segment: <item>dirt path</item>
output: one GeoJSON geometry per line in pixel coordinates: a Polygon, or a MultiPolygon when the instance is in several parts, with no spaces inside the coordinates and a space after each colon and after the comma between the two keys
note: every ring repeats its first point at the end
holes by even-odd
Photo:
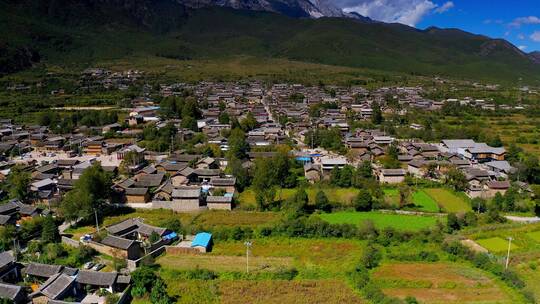
{"type": "Polygon", "coordinates": [[[466,239],[461,241],[462,244],[472,250],[476,252],[483,253],[488,253],[488,250],[483,247],[474,241],[470,239],[466,239]]]}

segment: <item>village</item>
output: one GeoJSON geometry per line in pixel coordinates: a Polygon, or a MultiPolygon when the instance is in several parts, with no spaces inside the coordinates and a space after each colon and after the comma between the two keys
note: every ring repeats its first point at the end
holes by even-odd
{"type": "MultiPolygon", "coordinates": [[[[529,200],[533,192],[525,178],[515,177],[521,170],[507,158],[508,148],[465,137],[444,138],[427,142],[418,137],[405,137],[380,125],[384,117],[404,116],[408,111],[439,111],[448,104],[486,111],[526,109],[527,105],[497,105],[489,100],[471,98],[436,100],[424,99],[422,87],[390,87],[370,91],[360,86],[344,87],[335,86],[315,87],[298,84],[268,84],[252,81],[233,83],[202,82],[195,84],[178,83],[158,86],[159,102],[148,93],[122,103],[117,121],[99,126],[75,125],[66,133],[55,125],[20,124],[9,119],[0,119],[0,181],[8,186],[1,191],[0,222],[6,231],[26,231],[25,221],[52,221],[59,232],[52,239],[81,255],[85,249],[108,259],[94,260],[90,255],[81,257],[78,268],[60,264],[49,264],[41,258],[49,249],[33,250],[33,242],[42,234],[35,230],[12,244],[3,244],[4,252],[0,254],[0,296],[16,303],[124,303],[129,301],[132,281],[130,274],[144,264],[146,259],[172,254],[189,255],[211,253],[214,240],[212,231],[180,231],[148,224],[145,218],[127,216],[121,221],[104,225],[102,220],[110,215],[103,210],[110,208],[198,214],[215,210],[234,214],[235,209],[269,211],[274,200],[255,185],[263,160],[274,161],[284,154],[288,162],[286,175],[296,171],[293,181],[276,187],[300,189],[329,184],[346,189],[354,184],[350,181],[340,184],[347,172],[368,168],[366,175],[382,188],[399,189],[400,200],[397,206],[382,205],[379,209],[421,213],[402,186],[413,187],[419,183],[446,187],[474,202],[489,202],[516,192],[529,200]],[[90,179],[85,173],[92,170],[110,179],[109,189],[96,189],[110,194],[101,198],[100,207],[90,207],[90,214],[66,213],[65,205],[72,202],[78,209],[74,193],[86,193],[79,188],[90,179]],[[257,207],[245,207],[241,198],[249,191],[255,192],[257,207]],[[81,234],[68,233],[81,222],[93,229],[81,234]],[[119,267],[106,266],[112,259],[119,267]],[[18,195],[13,189],[22,185],[18,195]]],[[[143,73],[136,71],[114,73],[101,69],[89,69],[83,73],[80,90],[102,88],[124,90],[143,73]]],[[[417,135],[431,127],[414,121],[400,127],[417,135]]],[[[69,113],[88,109],[72,107],[54,111],[69,113]]],[[[471,203],[472,211],[485,212],[485,207],[471,203]]],[[[111,111],[107,108],[93,107],[91,111],[111,111]]],[[[61,88],[50,94],[63,94],[61,88]]]]}

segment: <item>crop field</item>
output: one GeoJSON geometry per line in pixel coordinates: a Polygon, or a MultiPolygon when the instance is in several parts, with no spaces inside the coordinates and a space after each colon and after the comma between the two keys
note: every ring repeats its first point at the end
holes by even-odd
{"type": "MultiPolygon", "coordinates": [[[[337,275],[341,276],[354,267],[361,255],[363,246],[362,241],[337,239],[297,239],[275,238],[270,238],[266,239],[253,239],[250,257],[265,259],[268,258],[293,258],[292,266],[298,269],[299,273],[299,277],[308,279],[333,278],[337,275]]],[[[229,241],[225,242],[216,242],[212,254],[218,255],[235,256],[245,256],[245,244],[241,241],[229,241]]]]}
{"type": "MultiPolygon", "coordinates": [[[[246,267],[246,256],[228,256],[209,254],[200,255],[172,254],[168,253],[155,260],[163,269],[186,270],[190,270],[198,268],[202,269],[206,269],[218,272],[231,271],[245,271],[246,267]]],[[[269,257],[251,256],[249,261],[250,267],[250,271],[256,272],[263,271],[273,271],[284,268],[289,268],[292,264],[292,258],[286,257],[269,257]]]]}
{"type": "Polygon", "coordinates": [[[444,218],[433,216],[426,216],[408,215],[374,212],[336,212],[338,213],[322,214],[320,215],[323,220],[333,224],[340,224],[345,223],[349,224],[360,225],[367,220],[371,220],[377,228],[382,229],[389,227],[404,231],[418,231],[425,228],[433,227],[438,221],[444,218]]]}
{"type": "MultiPolygon", "coordinates": [[[[306,189],[310,203],[314,203],[316,195],[320,189],[327,195],[330,202],[332,202],[344,205],[351,205],[354,199],[358,195],[359,190],[354,188],[335,188],[331,187],[327,188],[317,188],[314,187],[306,189]]],[[[252,207],[256,206],[256,201],[255,194],[252,189],[247,189],[239,195],[238,199],[241,207],[252,207]]],[[[285,200],[295,195],[297,189],[277,189],[275,200],[285,200]]]]}
{"type": "MultiPolygon", "coordinates": [[[[505,252],[509,249],[508,248],[509,241],[501,238],[499,237],[491,237],[493,238],[481,239],[476,241],[477,243],[488,250],[488,251],[496,253],[505,252]]],[[[514,244],[511,244],[510,249],[514,250],[519,248],[520,247],[514,244]]]]}
{"type": "MultiPolygon", "coordinates": [[[[495,229],[489,226],[485,228],[480,228],[465,232],[465,236],[478,242],[479,244],[487,240],[488,246],[492,243],[499,243],[499,247],[504,249],[501,253],[504,254],[508,246],[508,237],[512,237],[512,243],[513,247],[511,248],[514,252],[514,258],[518,259],[521,261],[530,261],[530,256],[534,257],[538,255],[540,256],[540,243],[538,238],[540,235],[540,223],[532,224],[523,224],[509,223],[495,229]],[[501,239],[497,241],[492,241],[492,239],[501,239]]],[[[500,253],[486,247],[489,250],[497,254],[500,253]]],[[[497,245],[493,248],[497,250],[497,245]]]]}
{"type": "Polygon", "coordinates": [[[430,212],[439,212],[439,206],[438,206],[436,201],[431,197],[423,190],[421,190],[414,193],[412,198],[415,205],[419,207],[418,209],[419,211],[430,212]]]}
{"type": "Polygon", "coordinates": [[[440,188],[434,188],[432,189],[427,189],[423,190],[445,211],[448,212],[466,212],[472,210],[470,204],[464,199],[458,196],[450,191],[446,189],[440,188]]]}
{"type": "Polygon", "coordinates": [[[325,303],[331,304],[346,303],[362,303],[363,301],[344,281],[330,280],[286,281],[273,281],[224,281],[220,283],[219,288],[221,296],[221,303],[228,304],[233,304],[242,303],[248,304],[257,303],[261,304],[280,303],[294,303],[298,304],[325,303]]]}
{"type": "Polygon", "coordinates": [[[387,295],[403,298],[412,296],[422,303],[514,303],[516,295],[511,292],[489,276],[479,270],[458,264],[440,263],[393,263],[383,265],[374,271],[373,276],[376,282],[387,295]]]}

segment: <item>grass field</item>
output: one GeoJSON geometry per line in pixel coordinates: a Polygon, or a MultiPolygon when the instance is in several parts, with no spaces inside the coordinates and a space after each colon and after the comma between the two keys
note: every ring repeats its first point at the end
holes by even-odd
{"type": "MultiPolygon", "coordinates": [[[[245,271],[246,267],[246,256],[227,256],[210,254],[202,255],[189,255],[183,254],[175,255],[169,253],[160,257],[156,261],[163,269],[184,270],[191,270],[197,268],[206,269],[218,272],[231,271],[245,271]]],[[[256,272],[263,271],[274,271],[281,268],[287,268],[292,265],[293,259],[289,257],[268,257],[252,256],[249,261],[250,265],[250,271],[256,272]]]]}
{"type": "MultiPolygon", "coordinates": [[[[493,237],[491,238],[476,240],[477,243],[488,250],[488,251],[497,253],[506,252],[508,249],[508,245],[509,241],[501,238],[499,237],[493,237]]],[[[512,243],[510,247],[511,250],[514,250],[519,248],[520,247],[512,243]]]]}
{"type": "Polygon", "coordinates": [[[177,213],[170,210],[137,210],[136,212],[114,217],[109,217],[103,222],[107,226],[119,222],[128,218],[140,217],[147,223],[153,225],[162,225],[171,219],[177,218],[180,219],[183,225],[201,226],[205,227],[222,226],[256,226],[278,220],[281,214],[272,212],[222,211],[205,211],[197,213],[177,213]]]}
{"type": "Polygon", "coordinates": [[[221,296],[221,303],[226,304],[250,304],[291,303],[300,304],[323,303],[331,304],[348,303],[361,303],[365,302],[343,281],[331,280],[310,280],[308,281],[225,281],[220,283],[219,288],[221,296]]]}
{"type": "Polygon", "coordinates": [[[399,263],[385,264],[374,271],[373,276],[377,284],[382,288],[383,292],[391,296],[402,298],[413,296],[421,303],[515,303],[516,295],[484,273],[476,269],[464,265],[444,263],[399,263]]]}
{"type": "Polygon", "coordinates": [[[446,189],[440,188],[434,188],[430,189],[426,189],[424,190],[440,207],[440,208],[447,212],[466,212],[472,210],[470,204],[462,198],[458,196],[450,191],[446,189]]]}
{"type": "MultiPolygon", "coordinates": [[[[251,251],[251,256],[257,258],[266,258],[270,257],[289,258],[293,258],[293,266],[298,269],[300,278],[309,279],[332,278],[343,275],[355,266],[362,253],[363,245],[361,241],[354,240],[332,239],[296,239],[274,238],[266,238],[264,239],[254,239],[251,251]]],[[[213,249],[213,254],[217,255],[236,256],[245,256],[245,244],[241,241],[228,241],[226,242],[217,242],[213,249]]]]}
{"type": "Polygon", "coordinates": [[[540,243],[540,231],[533,231],[535,232],[530,232],[526,234],[527,236],[528,237],[533,240],[539,243],[540,243]]]}
{"type": "Polygon", "coordinates": [[[419,211],[430,212],[439,212],[439,207],[436,201],[428,195],[425,191],[421,190],[414,193],[412,198],[415,205],[419,207],[418,209],[419,211]]]}
{"type": "Polygon", "coordinates": [[[389,227],[404,231],[416,231],[434,226],[438,220],[443,219],[435,216],[426,216],[406,215],[375,212],[336,212],[338,213],[322,214],[320,215],[322,219],[330,223],[335,224],[345,223],[349,224],[360,225],[367,220],[371,220],[377,228],[381,229],[389,227]]]}

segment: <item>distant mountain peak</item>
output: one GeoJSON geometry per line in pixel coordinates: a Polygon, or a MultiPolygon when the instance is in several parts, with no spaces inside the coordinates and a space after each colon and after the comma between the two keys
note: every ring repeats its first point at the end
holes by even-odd
{"type": "Polygon", "coordinates": [[[347,17],[361,19],[356,15],[344,13],[341,9],[336,6],[329,0],[178,0],[178,2],[192,8],[197,8],[213,6],[227,7],[237,9],[274,12],[292,17],[309,18],[334,17],[347,17]]]}

